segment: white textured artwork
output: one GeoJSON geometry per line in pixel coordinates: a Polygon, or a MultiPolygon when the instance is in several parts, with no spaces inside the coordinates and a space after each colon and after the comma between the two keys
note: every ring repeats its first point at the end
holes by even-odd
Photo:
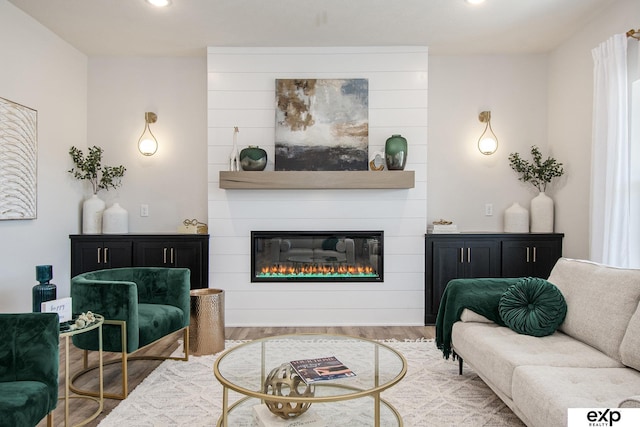
{"type": "Polygon", "coordinates": [[[0,220],[19,219],[36,219],[36,212],[37,192],[36,188],[37,160],[37,111],[0,97],[0,220]]]}

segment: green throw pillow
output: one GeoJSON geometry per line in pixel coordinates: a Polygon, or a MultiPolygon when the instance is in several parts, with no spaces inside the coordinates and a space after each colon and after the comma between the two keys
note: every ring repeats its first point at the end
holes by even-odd
{"type": "Polygon", "coordinates": [[[566,302],[562,294],[555,285],[543,279],[528,277],[520,280],[508,288],[500,299],[498,308],[501,318],[508,327],[518,333],[540,337],[550,335],[558,328],[565,318],[567,309],[566,302]]]}

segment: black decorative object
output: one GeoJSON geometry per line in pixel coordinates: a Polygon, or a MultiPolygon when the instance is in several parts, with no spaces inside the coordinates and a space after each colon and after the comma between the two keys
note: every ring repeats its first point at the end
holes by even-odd
{"type": "Polygon", "coordinates": [[[36,267],[36,278],[39,283],[32,288],[32,298],[33,312],[41,312],[41,303],[44,302],[54,300],[57,298],[57,289],[55,284],[49,283],[52,278],[52,265],[40,265],[36,267]]]}

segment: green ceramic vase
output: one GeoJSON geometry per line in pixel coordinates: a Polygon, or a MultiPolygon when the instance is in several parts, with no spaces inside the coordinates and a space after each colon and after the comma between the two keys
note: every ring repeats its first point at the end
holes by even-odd
{"type": "Polygon", "coordinates": [[[245,171],[260,171],[264,170],[267,164],[267,154],[265,150],[260,148],[257,146],[249,146],[249,147],[242,149],[239,156],[241,168],[245,171]]]}
{"type": "Polygon", "coordinates": [[[385,149],[385,157],[386,165],[388,170],[403,170],[406,164],[407,156],[407,140],[399,134],[395,134],[386,140],[385,149]]]}

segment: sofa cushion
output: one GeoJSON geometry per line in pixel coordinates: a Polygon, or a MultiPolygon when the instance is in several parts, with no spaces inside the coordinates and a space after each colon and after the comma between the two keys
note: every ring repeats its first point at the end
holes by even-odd
{"type": "Polygon", "coordinates": [[[640,373],[629,368],[580,368],[537,366],[521,366],[516,368],[513,377],[513,400],[518,409],[525,417],[531,426],[558,426],[567,425],[567,408],[616,408],[629,396],[637,395],[640,391],[640,373]]]}
{"type": "Polygon", "coordinates": [[[592,347],[559,332],[545,337],[535,337],[516,333],[508,328],[486,323],[456,322],[452,330],[452,341],[454,350],[478,372],[487,376],[504,395],[511,397],[512,393],[511,389],[513,372],[516,367],[526,365],[582,367],[600,367],[613,368],[624,367],[624,365],[592,347]]]}
{"type": "Polygon", "coordinates": [[[562,292],[567,304],[567,313],[564,321],[559,330],[602,351],[617,360],[621,360],[620,347],[629,321],[636,310],[640,299],[640,270],[636,270],[616,268],[590,262],[562,258],[557,261],[548,279],[552,283],[562,292]]]}
{"type": "Polygon", "coordinates": [[[499,300],[499,313],[506,326],[519,333],[539,337],[550,335],[555,331],[565,318],[567,307],[561,292],[552,284],[543,279],[530,277],[526,277],[509,287],[499,300]]]}
{"type": "Polygon", "coordinates": [[[637,370],[640,370],[640,306],[639,306],[630,321],[620,347],[621,360],[624,364],[637,370]]]}

